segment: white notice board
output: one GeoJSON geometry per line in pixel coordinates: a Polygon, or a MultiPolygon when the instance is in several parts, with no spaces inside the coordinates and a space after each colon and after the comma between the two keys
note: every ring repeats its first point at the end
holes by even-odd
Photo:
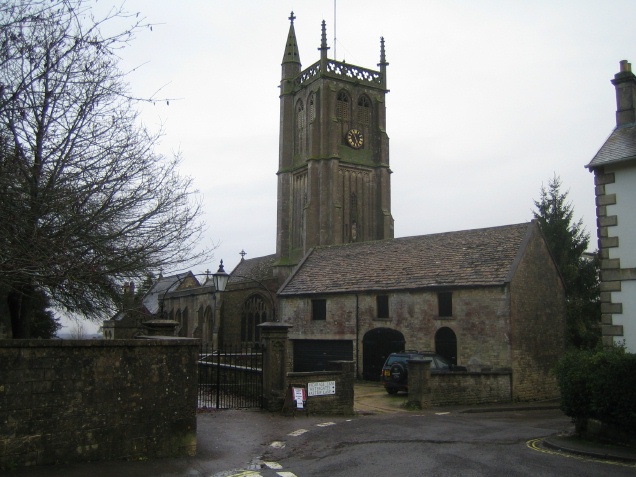
{"type": "Polygon", "coordinates": [[[332,395],[336,394],[336,388],[335,381],[329,381],[325,382],[320,382],[308,383],[308,396],[332,395]]]}

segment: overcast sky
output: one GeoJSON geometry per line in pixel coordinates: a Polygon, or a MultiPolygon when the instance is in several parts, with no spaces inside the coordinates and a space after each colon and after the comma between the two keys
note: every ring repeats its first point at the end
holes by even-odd
{"type": "MultiPolygon", "coordinates": [[[[264,0],[127,0],[126,9],[140,13],[155,25],[121,53],[125,69],[144,64],[129,77],[132,91],[139,95],[150,95],[163,86],[158,96],[180,99],[143,108],[142,118],[149,128],[165,127],[162,152],[180,151],[183,157],[182,173],[191,176],[204,197],[207,245],[219,244],[210,263],[202,264],[192,271],[216,270],[222,258],[228,272],[239,262],[242,248],[249,258],[275,253],[280,68],[292,9],[296,16],[295,27],[303,69],[318,60],[322,19],[326,20],[330,58],[377,70],[381,36],[385,37],[388,66],[387,125],[392,173],[392,209],[397,237],[511,224],[530,220],[540,189],[555,174],[561,177],[578,218],[582,218],[596,248],[593,175],[584,168],[615,126],[615,95],[611,79],[619,70],[619,60],[636,60],[636,3],[632,0],[521,1],[441,0],[414,1],[338,0],[335,22],[333,0],[268,1],[264,0]]],[[[115,2],[99,0],[100,9],[115,2]]]]}

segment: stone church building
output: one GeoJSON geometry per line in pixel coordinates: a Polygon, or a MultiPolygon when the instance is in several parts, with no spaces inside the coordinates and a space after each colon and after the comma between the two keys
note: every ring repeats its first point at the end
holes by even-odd
{"type": "Polygon", "coordinates": [[[297,370],[321,370],[329,359],[354,360],[358,377],[376,378],[387,353],[405,349],[434,349],[458,364],[482,369],[503,367],[515,370],[517,381],[529,387],[540,386],[541,380],[554,384],[547,374],[565,347],[565,301],[562,281],[537,225],[533,222],[493,228],[395,239],[391,203],[391,173],[386,119],[387,67],[384,39],[380,41],[378,69],[369,69],[329,59],[325,24],[323,20],[318,61],[302,69],[292,15],[283,55],[280,88],[280,134],[278,172],[276,254],[241,261],[231,273],[226,291],[215,293],[207,281],[183,287],[176,275],[167,289],[165,276],[160,300],[164,318],[171,317],[178,323],[177,334],[192,336],[188,330],[200,330],[199,338],[217,344],[260,342],[258,323],[277,321],[290,324],[291,350],[297,370]],[[214,302],[202,303],[201,296],[214,296],[214,302]]]}

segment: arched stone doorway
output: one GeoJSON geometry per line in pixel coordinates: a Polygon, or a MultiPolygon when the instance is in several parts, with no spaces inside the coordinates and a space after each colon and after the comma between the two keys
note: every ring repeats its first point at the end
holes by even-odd
{"type": "Polygon", "coordinates": [[[379,381],[381,371],[386,358],[390,353],[404,351],[405,340],[403,334],[399,331],[388,328],[376,328],[366,333],[363,338],[363,379],[368,380],[379,381]]]}
{"type": "Polygon", "coordinates": [[[457,340],[456,335],[453,330],[447,327],[442,327],[435,333],[435,352],[448,360],[453,364],[457,365],[457,340]]]}

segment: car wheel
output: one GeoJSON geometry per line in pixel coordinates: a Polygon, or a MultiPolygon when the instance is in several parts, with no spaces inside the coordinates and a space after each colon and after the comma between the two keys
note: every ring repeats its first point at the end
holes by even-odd
{"type": "Polygon", "coordinates": [[[407,373],[406,369],[404,365],[400,363],[394,363],[390,369],[391,377],[394,382],[399,383],[404,382],[406,379],[407,373]]]}
{"type": "Polygon", "coordinates": [[[398,389],[396,388],[386,388],[387,393],[393,395],[398,393],[398,389]]]}

